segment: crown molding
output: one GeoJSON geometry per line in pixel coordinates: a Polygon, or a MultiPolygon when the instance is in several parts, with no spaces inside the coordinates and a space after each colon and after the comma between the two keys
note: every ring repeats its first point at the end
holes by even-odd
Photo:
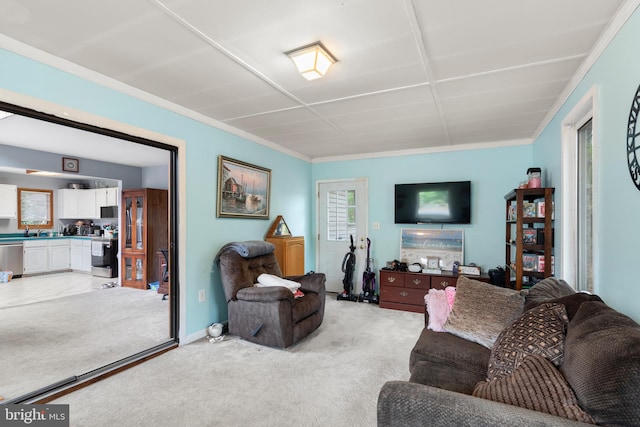
{"type": "Polygon", "coordinates": [[[533,143],[533,140],[529,138],[517,139],[500,141],[450,145],[424,148],[378,152],[339,156],[331,156],[314,158],[311,163],[319,163],[361,160],[377,158],[398,157],[448,152],[467,151],[482,149],[507,147],[510,146],[529,145],[533,143]]]}

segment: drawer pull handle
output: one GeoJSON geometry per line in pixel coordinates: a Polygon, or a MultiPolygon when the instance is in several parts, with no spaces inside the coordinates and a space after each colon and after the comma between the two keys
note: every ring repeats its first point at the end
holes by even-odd
{"type": "Polygon", "coordinates": [[[441,284],[441,286],[446,287],[448,286],[448,282],[444,281],[442,281],[441,284]]]}
{"type": "Polygon", "coordinates": [[[389,277],[387,278],[388,282],[392,283],[395,282],[396,278],[394,277],[389,277]]]}
{"type": "Polygon", "coordinates": [[[413,282],[415,285],[419,285],[421,282],[421,280],[419,279],[414,279],[413,282]]]}
{"type": "Polygon", "coordinates": [[[403,297],[405,297],[409,295],[407,292],[403,291],[399,293],[401,294],[400,295],[403,297]]]}

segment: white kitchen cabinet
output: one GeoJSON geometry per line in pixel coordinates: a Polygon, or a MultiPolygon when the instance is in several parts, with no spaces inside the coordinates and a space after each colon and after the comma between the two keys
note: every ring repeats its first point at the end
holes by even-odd
{"type": "Polygon", "coordinates": [[[91,272],[91,240],[82,240],[82,256],[81,271],[87,272],[91,272]]]}
{"type": "Polygon", "coordinates": [[[91,272],[91,241],[86,239],[79,239],[70,239],[70,267],[72,270],[86,272],[91,272]]]}
{"type": "Polygon", "coordinates": [[[29,274],[42,273],[48,271],[48,245],[46,240],[25,240],[23,243],[23,252],[24,256],[23,261],[23,274],[29,274]]]}
{"type": "Polygon", "coordinates": [[[58,216],[62,219],[90,219],[99,218],[99,210],[96,206],[96,189],[60,189],[57,191],[58,199],[58,216]]]}
{"type": "Polygon", "coordinates": [[[116,187],[111,187],[109,188],[99,188],[95,189],[95,193],[97,212],[99,215],[100,209],[98,208],[105,206],[115,206],[119,205],[118,188],[116,187]]]}
{"type": "Polygon", "coordinates": [[[92,219],[93,218],[99,218],[99,210],[96,210],[96,196],[95,189],[90,189],[86,190],[80,190],[81,194],[78,200],[78,218],[92,219]]]}
{"type": "Polygon", "coordinates": [[[70,269],[78,271],[82,270],[83,241],[76,239],[70,239],[70,269]]]}
{"type": "Polygon", "coordinates": [[[78,218],[78,201],[80,194],[81,190],[71,189],[60,189],[57,191],[58,205],[58,214],[59,218],[71,218],[73,219],[78,218]]]}
{"type": "Polygon", "coordinates": [[[17,218],[17,186],[13,185],[5,184],[0,184],[0,218],[17,218]]]}
{"type": "Polygon", "coordinates": [[[48,271],[53,271],[68,270],[70,267],[70,248],[68,239],[61,239],[59,240],[52,240],[48,241],[49,255],[49,262],[48,271]]]}

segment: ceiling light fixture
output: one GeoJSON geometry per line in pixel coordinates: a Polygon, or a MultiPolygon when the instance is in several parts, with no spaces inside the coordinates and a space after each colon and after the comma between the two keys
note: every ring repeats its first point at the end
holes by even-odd
{"type": "Polygon", "coordinates": [[[337,59],[323,46],[321,42],[316,42],[312,44],[284,53],[291,58],[300,73],[308,80],[312,80],[323,77],[333,63],[337,62],[337,59]]]}

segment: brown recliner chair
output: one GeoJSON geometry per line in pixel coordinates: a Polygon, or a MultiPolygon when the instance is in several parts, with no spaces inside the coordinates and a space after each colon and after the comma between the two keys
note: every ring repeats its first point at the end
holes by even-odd
{"type": "Polygon", "coordinates": [[[283,277],[275,256],[273,244],[262,241],[232,242],[224,246],[216,257],[228,306],[228,317],[229,333],[243,338],[252,342],[273,347],[286,348],[304,338],[319,327],[323,321],[325,302],[325,275],[321,273],[313,273],[300,276],[291,276],[286,279],[301,283],[300,289],[305,295],[300,298],[294,298],[293,294],[287,287],[255,287],[259,275],[265,273],[283,277]]]}

